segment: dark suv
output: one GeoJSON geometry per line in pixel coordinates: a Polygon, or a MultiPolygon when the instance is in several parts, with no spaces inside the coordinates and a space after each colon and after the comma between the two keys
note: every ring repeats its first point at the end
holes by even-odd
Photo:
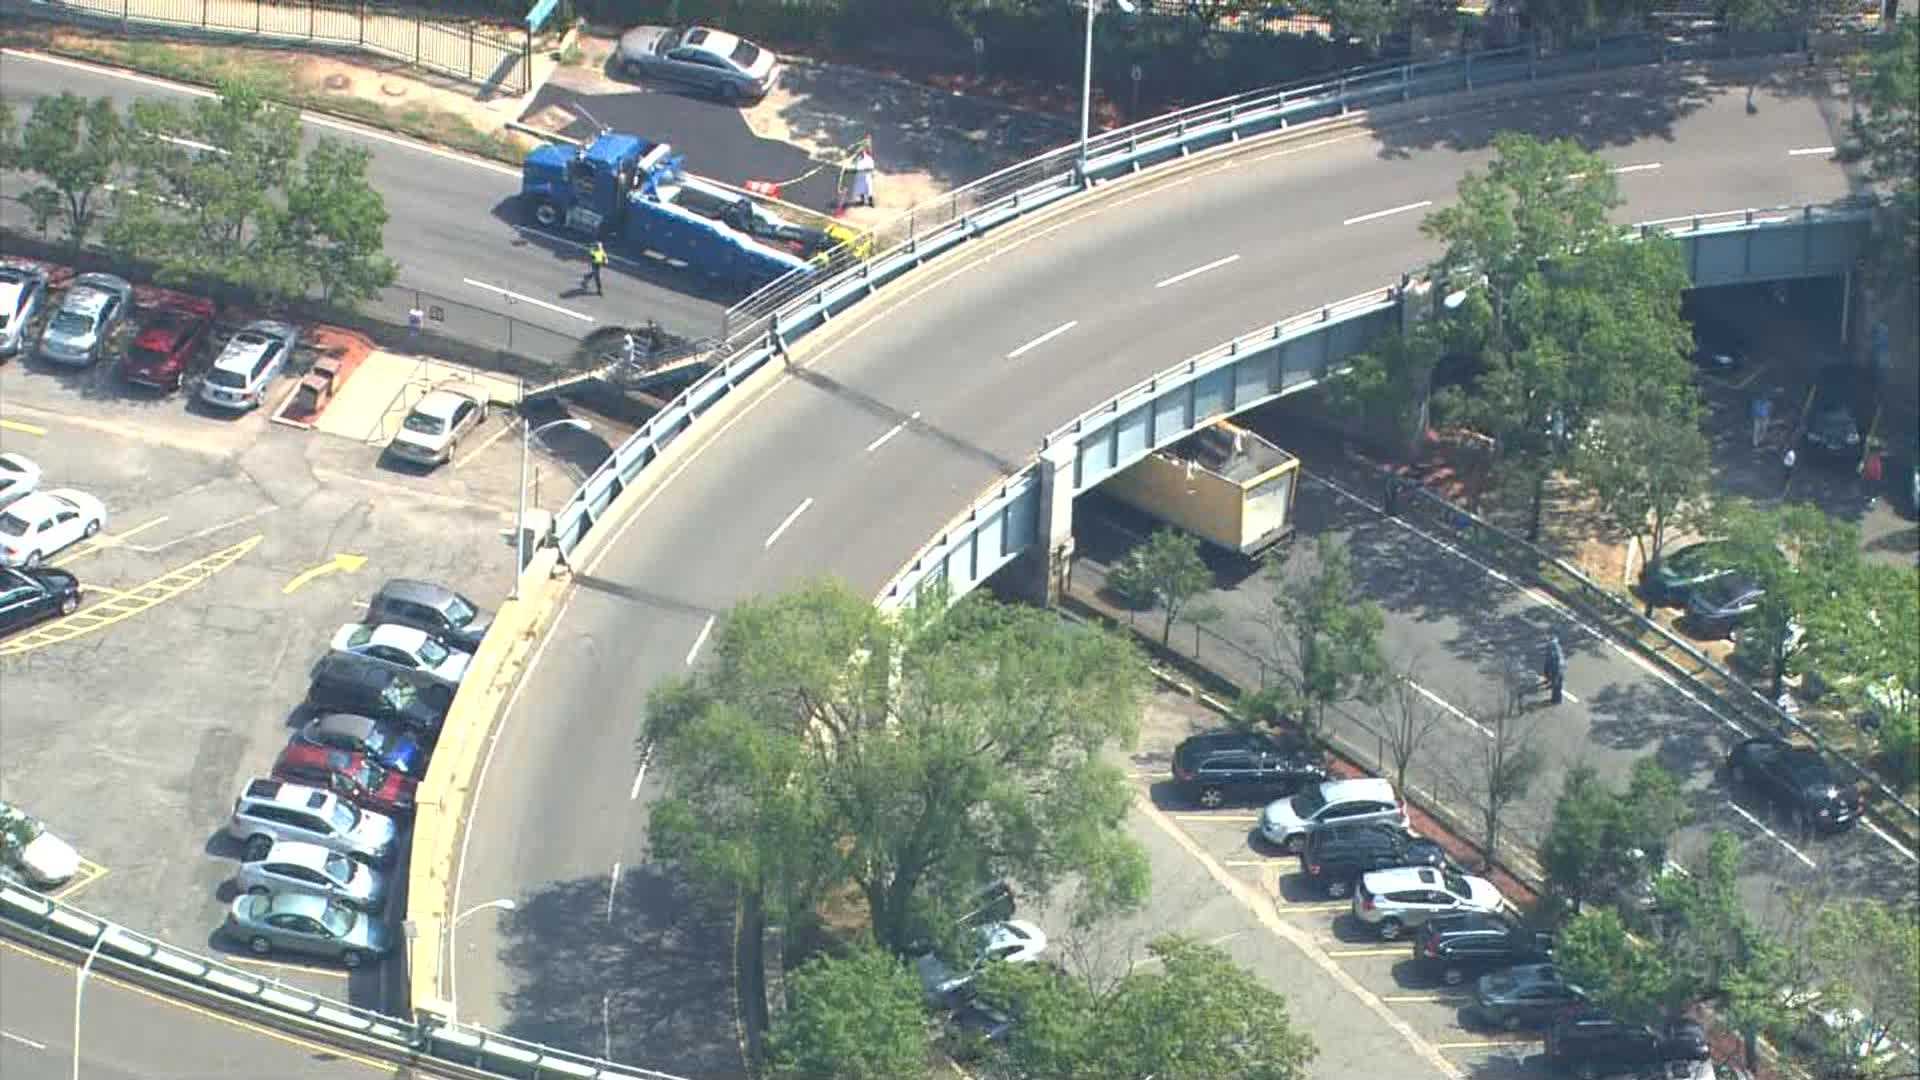
{"type": "Polygon", "coordinates": [[[1840,831],[1856,823],[1863,810],[1863,800],[1856,785],[1840,777],[1816,750],[1795,746],[1777,737],[1765,736],[1743,740],[1732,749],[1727,762],[1733,783],[1754,789],[1783,809],[1802,831],[1840,831]]]}
{"type": "Polygon", "coordinates": [[[1428,920],[1415,930],[1414,947],[1416,966],[1448,986],[1460,985],[1475,976],[1524,964],[1544,963],[1552,960],[1553,938],[1549,933],[1538,932],[1500,916],[1475,913],[1463,913],[1428,920]]]}
{"type": "Polygon", "coordinates": [[[1228,800],[1259,801],[1289,795],[1304,786],[1318,783],[1328,778],[1322,759],[1299,744],[1288,742],[1263,733],[1218,729],[1187,738],[1175,749],[1172,777],[1185,799],[1211,809],[1225,804],[1228,800]]]}
{"type": "Polygon", "coordinates": [[[378,661],[352,654],[330,653],[319,660],[312,670],[306,705],[319,712],[346,712],[402,725],[427,744],[434,741],[450,707],[453,690],[422,674],[394,669],[378,661]]]}
{"type": "Polygon", "coordinates": [[[1392,823],[1373,822],[1324,827],[1309,834],[1299,857],[1302,875],[1330,898],[1348,897],[1360,876],[1376,870],[1412,866],[1446,867],[1447,863],[1444,851],[1432,841],[1410,835],[1406,830],[1392,823]]]}
{"type": "Polygon", "coordinates": [[[1699,1025],[1689,1021],[1678,1021],[1659,1031],[1645,1025],[1623,1022],[1601,1009],[1584,1008],[1565,1013],[1547,1030],[1546,1055],[1551,1064],[1582,1078],[1594,1078],[1672,1061],[1701,1060],[1707,1056],[1705,1036],[1699,1025]]]}

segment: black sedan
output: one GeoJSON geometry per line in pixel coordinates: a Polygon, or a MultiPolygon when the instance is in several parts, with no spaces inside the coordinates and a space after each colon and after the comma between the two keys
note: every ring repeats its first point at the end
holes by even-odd
{"type": "Polygon", "coordinates": [[[1688,599],[1687,618],[1691,628],[1702,636],[1721,638],[1727,637],[1758,608],[1765,594],[1761,584],[1735,571],[1710,579],[1693,588],[1688,599]]]}
{"type": "Polygon", "coordinates": [[[52,617],[72,614],[80,606],[81,590],[76,576],[65,571],[51,568],[20,569],[0,568],[0,635],[12,633],[52,617]]]}
{"type": "Polygon", "coordinates": [[[1584,992],[1566,982],[1551,964],[1542,963],[1512,967],[1505,971],[1482,976],[1477,984],[1474,1004],[1467,1009],[1476,1024],[1512,1031],[1527,1027],[1543,1026],[1568,1009],[1586,1003],[1584,992]]]}
{"type": "Polygon", "coordinates": [[[1842,779],[1816,750],[1795,746],[1777,737],[1765,736],[1743,740],[1734,747],[1728,758],[1729,773],[1734,783],[1752,789],[1782,809],[1804,833],[1814,830],[1837,831],[1854,825],[1863,811],[1863,800],[1856,785],[1842,779]]]}

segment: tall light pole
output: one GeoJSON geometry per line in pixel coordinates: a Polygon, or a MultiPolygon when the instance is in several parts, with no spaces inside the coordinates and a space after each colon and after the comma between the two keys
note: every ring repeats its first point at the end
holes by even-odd
{"type": "Polygon", "coordinates": [[[78,971],[75,985],[73,1039],[71,1070],[72,1080],[80,1080],[81,1015],[84,986],[93,965],[107,936],[115,929],[109,924],[104,926],[89,951],[83,964],[78,971]]]}
{"type": "Polygon", "coordinates": [[[530,447],[543,431],[559,427],[570,427],[589,432],[592,426],[586,421],[569,417],[554,420],[535,428],[528,423],[524,415],[524,388],[521,402],[523,435],[518,504],[515,535],[516,565],[510,599],[517,599],[521,575],[528,562],[528,549],[525,524],[527,505],[528,474],[530,447]]]}
{"type": "Polygon", "coordinates": [[[454,935],[458,925],[467,918],[481,911],[490,910],[514,911],[518,904],[513,898],[499,898],[475,905],[457,914],[443,925],[442,942],[446,955],[446,965],[448,973],[447,988],[447,999],[449,1007],[448,1023],[457,1023],[457,979],[453,977],[456,954],[454,935]]]}
{"type": "MultiPolygon", "coordinates": [[[[1083,73],[1083,87],[1078,161],[1077,167],[1083,184],[1087,182],[1087,170],[1091,96],[1091,76],[1092,68],[1095,18],[1102,0],[1085,0],[1087,13],[1083,73]]],[[[1136,9],[1133,0],[1110,0],[1123,14],[1132,14],[1136,9]]]]}

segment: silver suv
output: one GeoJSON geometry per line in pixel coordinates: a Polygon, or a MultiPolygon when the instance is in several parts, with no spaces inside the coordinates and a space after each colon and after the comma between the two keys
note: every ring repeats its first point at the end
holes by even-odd
{"type": "Polygon", "coordinates": [[[122,279],[109,274],[90,273],[77,276],[47,321],[40,338],[38,352],[44,360],[84,367],[100,358],[112,334],[126,320],[133,305],[132,287],[122,279]]]}
{"type": "Polygon", "coordinates": [[[277,780],[252,779],[237,799],[226,832],[246,845],[245,860],[256,862],[268,855],[277,839],[311,842],[373,865],[389,866],[394,856],[396,826],[389,817],[355,807],[324,790],[277,780]]]}
{"type": "Polygon", "coordinates": [[[239,410],[257,407],[264,403],[268,387],[290,364],[299,341],[299,331],[291,324],[259,319],[249,324],[229,339],[202,381],[200,395],[204,402],[221,408],[239,410]]]}
{"type": "Polygon", "coordinates": [[[1278,800],[1268,805],[1260,816],[1259,831],[1266,841],[1291,854],[1303,850],[1307,835],[1325,826],[1385,822],[1410,830],[1410,821],[1389,780],[1369,777],[1329,781],[1307,787],[1289,798],[1278,800]]]}

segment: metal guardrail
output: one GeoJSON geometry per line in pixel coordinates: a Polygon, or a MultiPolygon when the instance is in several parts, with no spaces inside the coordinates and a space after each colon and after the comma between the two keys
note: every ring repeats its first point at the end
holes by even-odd
{"type": "Polygon", "coordinates": [[[1084,176],[1079,166],[1077,145],[1062,147],[990,175],[902,214],[875,231],[873,254],[863,258],[844,248],[834,252],[825,268],[780,279],[728,310],[714,368],[686,389],[604,461],[555,516],[555,533],[562,552],[570,552],[618,495],[669,441],[680,436],[705,410],[799,338],[900,275],[982,233],[1083,190],[1090,183],[1115,178],[1251,135],[1345,114],[1354,108],[1507,83],[1678,59],[1701,59],[1794,51],[1805,42],[1799,34],[1723,35],[1706,42],[1687,42],[1648,33],[1602,39],[1557,55],[1543,56],[1531,45],[1470,54],[1460,58],[1360,68],[1332,79],[1240,94],[1102,133],[1090,140],[1084,176]]]}
{"type": "Polygon", "coordinates": [[[683,1080],[670,1074],[570,1054],[470,1027],[419,1025],[331,999],[175,947],[18,886],[0,884],[0,919],[5,931],[30,937],[35,943],[97,954],[99,960],[137,973],[170,987],[197,993],[243,1009],[274,1026],[299,1029],[394,1063],[426,1062],[464,1077],[569,1078],[576,1080],[683,1080]]]}

